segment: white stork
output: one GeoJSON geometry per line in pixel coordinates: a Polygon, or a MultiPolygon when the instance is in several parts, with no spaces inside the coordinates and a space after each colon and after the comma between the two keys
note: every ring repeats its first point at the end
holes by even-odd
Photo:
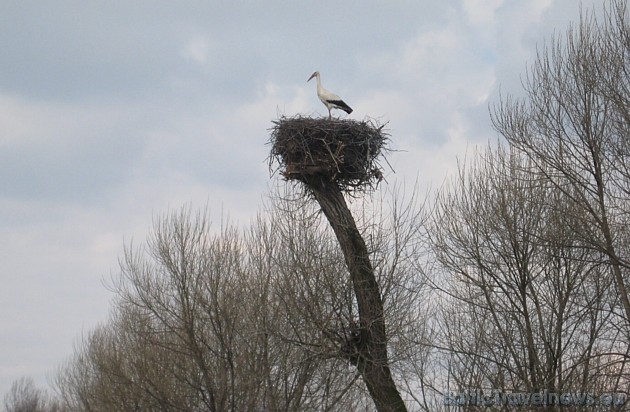
{"type": "Polygon", "coordinates": [[[331,119],[331,110],[333,108],[342,110],[349,114],[353,111],[339,96],[327,90],[322,87],[320,77],[320,73],[316,70],[310,77],[307,82],[316,77],[317,79],[317,94],[319,98],[322,102],[327,108],[329,112],[329,119],[331,119]]]}

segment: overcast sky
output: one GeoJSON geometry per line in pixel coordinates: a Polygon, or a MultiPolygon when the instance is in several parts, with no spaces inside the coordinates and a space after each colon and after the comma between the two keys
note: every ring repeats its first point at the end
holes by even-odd
{"type": "MultiPolygon", "coordinates": [[[[270,179],[267,161],[270,122],[280,115],[328,115],[317,98],[314,82],[305,83],[313,71],[320,70],[323,85],[343,98],[354,110],[351,119],[375,118],[388,123],[394,150],[389,159],[396,173],[386,172],[388,184],[419,179],[422,185],[440,186],[448,171],[474,147],[498,139],[489,124],[488,107],[496,101],[499,92],[521,94],[520,79],[536,51],[554,32],[561,33],[580,15],[576,0],[446,0],[345,2],[322,0],[300,1],[164,1],[0,0],[0,349],[0,398],[20,376],[31,376],[42,386],[71,354],[80,337],[107,318],[112,295],[105,286],[116,274],[125,241],[143,241],[156,216],[190,203],[195,210],[209,206],[217,220],[227,213],[232,221],[246,226],[259,209],[270,179]]],[[[582,7],[601,2],[586,0],[582,7]]]]}

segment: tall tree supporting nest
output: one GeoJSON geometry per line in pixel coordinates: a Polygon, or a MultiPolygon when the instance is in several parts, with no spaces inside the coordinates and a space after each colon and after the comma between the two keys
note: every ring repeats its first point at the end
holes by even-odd
{"type": "Polygon", "coordinates": [[[288,180],[300,180],[318,202],[335,233],[343,252],[353,285],[359,313],[359,329],[357,339],[353,342],[356,352],[349,360],[359,369],[378,411],[406,411],[405,405],[394,383],[389,366],[387,350],[387,339],[382,298],[367,248],[342,193],[373,189],[383,177],[378,162],[387,140],[383,127],[367,122],[332,120],[297,117],[288,119],[284,117],[273,124],[271,140],[272,148],[270,158],[272,164],[277,163],[281,174],[288,180]]]}

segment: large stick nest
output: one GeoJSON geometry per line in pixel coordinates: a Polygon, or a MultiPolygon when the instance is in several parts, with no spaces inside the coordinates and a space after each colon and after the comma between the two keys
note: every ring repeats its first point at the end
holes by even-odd
{"type": "Polygon", "coordinates": [[[278,171],[288,180],[297,180],[309,184],[324,184],[334,181],[343,191],[350,192],[374,188],[383,178],[379,160],[385,151],[389,135],[383,131],[384,126],[372,120],[361,121],[303,117],[298,116],[291,118],[283,117],[272,123],[270,143],[272,147],[269,160],[272,172],[278,171]]]}

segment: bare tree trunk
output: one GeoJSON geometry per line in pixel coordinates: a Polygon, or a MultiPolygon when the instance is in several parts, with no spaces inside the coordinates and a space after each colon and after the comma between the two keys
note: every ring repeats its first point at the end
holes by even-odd
{"type": "Polygon", "coordinates": [[[357,302],[359,315],[359,329],[352,344],[353,353],[349,353],[350,361],[356,365],[364,380],[377,409],[381,411],[406,411],[406,407],[394,383],[389,366],[387,351],[387,338],[385,326],[383,304],[379,288],[365,242],[356,226],[354,219],[336,182],[317,179],[311,182],[305,182],[312,191],[334,231],[342,249],[351,278],[357,302]]]}

